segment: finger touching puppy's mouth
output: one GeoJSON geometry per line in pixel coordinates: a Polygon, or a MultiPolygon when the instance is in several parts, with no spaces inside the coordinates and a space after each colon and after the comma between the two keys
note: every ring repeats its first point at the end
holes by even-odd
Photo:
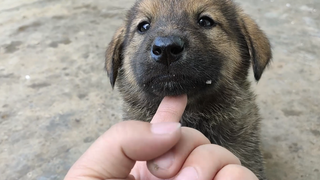
{"type": "Polygon", "coordinates": [[[143,84],[143,88],[147,91],[159,96],[174,96],[178,95],[194,93],[200,89],[204,89],[207,86],[209,86],[213,83],[207,83],[211,80],[198,80],[192,76],[188,75],[176,74],[165,74],[167,75],[163,75],[155,76],[150,78],[143,84]]]}

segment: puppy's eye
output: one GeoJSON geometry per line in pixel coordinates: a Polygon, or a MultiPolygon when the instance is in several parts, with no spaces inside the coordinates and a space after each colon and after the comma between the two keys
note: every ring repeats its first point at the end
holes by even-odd
{"type": "Polygon", "coordinates": [[[214,20],[207,16],[205,16],[201,17],[198,21],[198,24],[203,27],[208,28],[216,26],[216,22],[214,20]]]}
{"type": "Polygon", "coordinates": [[[140,33],[144,33],[149,30],[151,26],[150,23],[149,23],[145,21],[143,22],[141,22],[138,26],[138,30],[140,33]]]}

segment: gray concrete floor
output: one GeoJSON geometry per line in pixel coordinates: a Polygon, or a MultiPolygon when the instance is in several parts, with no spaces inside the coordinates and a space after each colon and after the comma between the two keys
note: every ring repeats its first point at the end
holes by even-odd
{"type": "MultiPolygon", "coordinates": [[[[96,0],[0,0],[0,169],[1,179],[7,180],[24,179],[47,180],[62,179],[69,168],[97,137],[121,119],[121,98],[116,90],[112,91],[103,68],[104,62],[104,50],[116,28],[121,24],[125,10],[129,8],[134,0],[120,0],[114,1],[96,0]]],[[[259,83],[252,86],[257,91],[259,104],[263,118],[263,147],[266,158],[267,173],[270,180],[320,180],[320,34],[320,0],[238,0],[247,13],[252,15],[269,36],[273,46],[274,61],[259,83]]]]}

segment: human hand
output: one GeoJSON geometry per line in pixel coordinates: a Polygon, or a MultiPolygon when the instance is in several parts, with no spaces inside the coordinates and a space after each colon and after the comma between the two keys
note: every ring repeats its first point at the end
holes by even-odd
{"type": "Polygon", "coordinates": [[[256,176],[246,168],[240,165],[240,160],[230,152],[222,147],[210,143],[208,139],[197,130],[185,127],[180,127],[179,121],[183,113],[187,103],[187,96],[181,96],[179,97],[165,97],[161,103],[151,123],[136,121],[125,121],[112,126],[109,130],[96,140],[93,144],[71,168],[65,178],[65,180],[103,180],[107,179],[140,180],[160,180],[164,179],[187,180],[257,180],[256,176]]]}

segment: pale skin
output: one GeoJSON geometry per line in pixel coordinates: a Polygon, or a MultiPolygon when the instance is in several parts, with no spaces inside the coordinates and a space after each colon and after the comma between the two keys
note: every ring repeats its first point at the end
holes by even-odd
{"type": "Polygon", "coordinates": [[[124,121],[113,126],[95,141],[92,145],[79,159],[70,169],[64,180],[107,180],[111,179],[124,180],[163,180],[167,179],[172,180],[259,180],[250,170],[242,166],[238,158],[226,149],[217,145],[211,144],[207,138],[197,130],[180,126],[179,122],[187,103],[187,95],[177,97],[165,97],[161,103],[155,115],[150,123],[139,121],[124,121]]]}

